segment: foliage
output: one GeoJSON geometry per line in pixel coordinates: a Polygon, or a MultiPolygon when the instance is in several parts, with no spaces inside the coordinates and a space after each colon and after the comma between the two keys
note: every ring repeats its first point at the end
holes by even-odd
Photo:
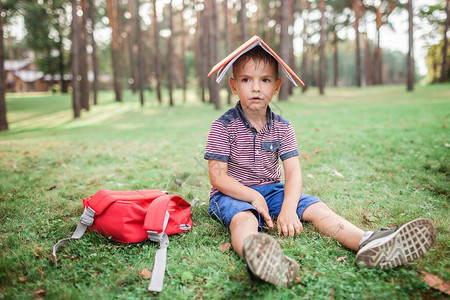
{"type": "MultiPolygon", "coordinates": [[[[441,73],[442,63],[441,65],[443,55],[442,54],[443,50],[443,46],[444,40],[441,40],[440,44],[431,45],[428,49],[426,60],[427,66],[428,68],[427,81],[435,83],[439,81],[441,73]]],[[[450,82],[450,67],[448,63],[447,64],[447,69],[445,82],[450,82]]],[[[447,62],[449,62],[450,60],[450,49],[447,52],[447,62]]]]}
{"type": "MultiPolygon", "coordinates": [[[[339,86],[352,86],[356,85],[356,75],[354,51],[354,41],[345,40],[338,45],[339,57],[339,86]]],[[[383,60],[385,64],[385,70],[384,68],[386,82],[393,84],[400,84],[406,82],[406,54],[396,51],[386,50],[383,51],[383,60]]],[[[330,82],[333,78],[333,54],[329,48],[327,51],[327,77],[330,82]]],[[[370,44],[371,50],[375,47],[371,42],[370,44]]]]}
{"type": "Polygon", "coordinates": [[[143,298],[149,296],[144,269],[151,270],[157,244],[150,242],[126,245],[114,242],[97,234],[88,233],[79,241],[68,244],[61,249],[59,267],[54,267],[50,261],[52,245],[59,239],[70,235],[78,222],[82,209],[81,200],[102,188],[128,190],[147,188],[158,188],[179,194],[190,201],[195,195],[201,202],[193,210],[194,226],[192,232],[171,237],[164,291],[159,296],[164,299],[212,298],[311,299],[347,298],[368,299],[444,298],[443,294],[422,281],[422,271],[450,281],[448,200],[450,195],[448,182],[450,163],[448,140],[449,84],[417,87],[415,93],[406,93],[403,86],[329,89],[326,96],[318,97],[313,89],[303,97],[298,88],[290,102],[272,102],[273,110],[291,120],[298,137],[304,180],[304,192],[321,197],[336,211],[357,225],[369,229],[397,225],[418,217],[432,218],[438,232],[436,244],[423,258],[394,270],[360,269],[354,265],[355,254],[345,249],[307,224],[303,233],[297,238],[278,238],[286,254],[298,261],[301,267],[298,283],[288,288],[280,288],[250,280],[244,262],[223,244],[229,243],[229,233],[209,217],[207,210],[209,185],[203,151],[210,123],[220,114],[210,106],[200,104],[191,93],[186,104],[182,103],[181,91],[175,91],[176,107],[158,106],[154,94],[148,94],[145,108],[140,108],[137,96],[125,94],[124,103],[115,103],[111,93],[100,93],[99,105],[76,120],[72,120],[70,95],[65,96],[44,94],[25,97],[7,97],[11,131],[0,133],[0,274],[0,298],[19,299],[45,296],[51,298],[143,298]]]}
{"type": "Polygon", "coordinates": [[[47,1],[43,4],[39,4],[37,0],[28,0],[22,2],[21,8],[24,16],[26,29],[28,33],[26,39],[27,44],[30,49],[34,50],[37,55],[37,62],[39,69],[46,74],[56,74],[59,70],[59,58],[65,54],[61,52],[63,48],[60,45],[64,39],[67,39],[67,33],[64,35],[64,26],[68,25],[66,21],[66,1],[60,0],[47,1]]]}

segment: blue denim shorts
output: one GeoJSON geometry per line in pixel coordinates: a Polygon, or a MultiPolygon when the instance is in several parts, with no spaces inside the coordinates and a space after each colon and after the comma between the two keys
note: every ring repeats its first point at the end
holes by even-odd
{"type": "MultiPolygon", "coordinates": [[[[253,213],[258,220],[259,224],[259,231],[261,231],[264,221],[257,210],[250,203],[232,198],[220,192],[217,192],[211,197],[209,205],[209,213],[211,217],[224,225],[228,229],[232,219],[238,212],[249,210],[253,213]]],[[[284,199],[284,183],[274,183],[265,185],[250,187],[263,195],[267,203],[270,216],[274,219],[278,218],[284,199]]],[[[322,201],[316,197],[302,194],[297,207],[297,214],[301,220],[304,210],[312,204],[322,201]]]]}

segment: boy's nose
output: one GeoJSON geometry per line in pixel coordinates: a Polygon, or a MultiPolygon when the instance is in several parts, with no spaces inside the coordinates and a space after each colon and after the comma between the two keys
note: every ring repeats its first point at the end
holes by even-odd
{"type": "Polygon", "coordinates": [[[253,81],[252,90],[254,92],[258,92],[260,91],[260,87],[259,82],[255,81],[253,81]]]}

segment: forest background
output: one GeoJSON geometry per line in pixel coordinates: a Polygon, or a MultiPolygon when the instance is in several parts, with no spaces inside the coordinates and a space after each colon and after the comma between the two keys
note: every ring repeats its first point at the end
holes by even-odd
{"type": "MultiPolygon", "coordinates": [[[[139,93],[140,103],[145,104],[144,90],[156,91],[158,103],[166,102],[173,106],[173,90],[180,87],[185,101],[187,88],[196,88],[200,101],[212,103],[218,109],[224,101],[230,104],[230,96],[220,96],[219,90],[227,85],[218,86],[212,78],[205,78],[211,66],[253,35],[259,35],[286,60],[307,84],[303,91],[316,86],[322,95],[326,86],[363,86],[406,83],[408,90],[413,90],[414,83],[425,76],[425,82],[444,82],[450,79],[449,57],[447,33],[449,24],[449,1],[347,0],[292,0],[270,1],[231,0],[223,1],[199,0],[195,1],[125,0],[2,0],[2,44],[0,48],[0,60],[18,60],[31,57],[37,64],[40,71],[53,77],[62,92],[73,91],[73,103],[74,117],[79,117],[83,109],[88,110],[97,103],[98,89],[114,89],[116,101],[123,101],[123,88],[139,93]],[[407,53],[381,48],[384,32],[391,32],[399,37],[391,44],[406,43],[401,49],[408,49],[407,53]],[[419,52],[423,55],[425,46],[428,71],[424,73],[423,63],[419,76],[414,61],[414,41],[422,46],[419,52]],[[65,86],[60,78],[69,78],[70,84],[65,86]]],[[[3,94],[4,86],[0,85],[0,128],[7,129],[6,107],[3,94]]],[[[284,85],[278,99],[285,100],[292,94],[292,87],[284,85]]]]}

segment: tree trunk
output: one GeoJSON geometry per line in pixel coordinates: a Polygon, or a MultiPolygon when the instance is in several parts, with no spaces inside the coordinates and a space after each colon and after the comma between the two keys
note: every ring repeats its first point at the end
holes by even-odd
{"type": "MultiPolygon", "coordinates": [[[[294,54],[294,33],[293,26],[295,21],[294,17],[295,11],[296,0],[290,0],[289,15],[289,26],[292,27],[291,34],[289,34],[289,65],[294,72],[297,72],[296,58],[294,54]]],[[[289,96],[293,95],[294,88],[294,84],[289,84],[288,87],[288,92],[289,96]]]]}
{"type": "MultiPolygon", "coordinates": [[[[289,49],[290,51],[289,42],[290,42],[288,29],[289,25],[289,12],[290,0],[281,0],[280,21],[280,26],[281,30],[280,35],[280,56],[284,61],[289,61],[289,49]]],[[[283,74],[279,74],[282,79],[283,77],[283,84],[281,86],[279,94],[279,101],[287,101],[289,94],[289,88],[288,79],[282,71],[283,74]]]]}
{"type": "MultiPolygon", "coordinates": [[[[208,20],[205,25],[209,25],[208,28],[208,36],[209,44],[208,42],[209,50],[209,65],[212,66],[217,63],[218,57],[218,45],[219,41],[218,30],[217,5],[215,0],[209,0],[204,3],[207,5],[207,15],[206,19],[208,20]]],[[[209,91],[210,99],[210,103],[214,105],[216,109],[220,109],[221,105],[220,100],[219,90],[219,86],[213,77],[209,77],[208,82],[209,91]]]]}
{"type": "Polygon", "coordinates": [[[80,40],[79,55],[80,73],[81,79],[80,83],[81,105],[82,109],[90,110],[89,99],[89,87],[88,72],[87,49],[87,33],[86,29],[87,17],[87,0],[81,0],[81,7],[83,14],[81,18],[80,27],[80,40]]]}
{"type": "Polygon", "coordinates": [[[0,1],[0,130],[8,130],[7,113],[6,103],[5,96],[5,79],[4,63],[5,59],[4,38],[4,31],[3,26],[4,20],[2,3],[0,1]]]}
{"type": "Polygon", "coordinates": [[[248,28],[246,12],[247,12],[246,7],[246,0],[241,0],[241,9],[239,13],[239,17],[241,24],[241,43],[243,43],[248,40],[248,28]]]}
{"type": "Polygon", "coordinates": [[[168,41],[167,62],[168,85],[169,95],[169,102],[170,106],[174,106],[173,95],[173,83],[174,79],[173,72],[174,67],[173,63],[174,59],[173,42],[173,38],[174,34],[173,29],[173,12],[172,1],[170,1],[168,5],[169,7],[169,29],[171,33],[171,34],[168,41]]]}
{"type": "Polygon", "coordinates": [[[309,23],[308,18],[309,20],[308,11],[308,4],[306,0],[300,0],[300,12],[303,16],[304,14],[303,21],[303,30],[302,35],[303,45],[303,49],[301,67],[301,77],[303,80],[305,84],[302,88],[302,92],[304,93],[307,91],[308,87],[308,54],[309,56],[308,49],[308,39],[307,28],[309,27],[309,23]]]}
{"type": "Polygon", "coordinates": [[[310,47],[310,60],[311,64],[310,66],[311,72],[311,76],[312,86],[318,86],[318,81],[316,73],[316,45],[312,44],[310,47]]]}
{"type": "Polygon", "coordinates": [[[111,53],[112,55],[113,79],[114,84],[115,98],[118,103],[122,101],[121,75],[120,69],[120,64],[119,60],[120,58],[118,41],[119,35],[116,21],[117,19],[117,13],[115,0],[107,0],[107,6],[109,22],[112,29],[111,53]]]}
{"type": "MultiPolygon", "coordinates": [[[[225,46],[225,54],[223,57],[230,54],[230,44],[229,23],[228,2],[229,1],[223,1],[223,5],[224,23],[224,36],[225,46]]],[[[231,104],[231,94],[232,96],[231,90],[228,83],[224,86],[226,86],[227,92],[227,104],[231,104]]]]}
{"type": "MultiPolygon", "coordinates": [[[[141,24],[141,20],[139,12],[140,6],[140,0],[135,0],[135,11],[134,13],[135,17],[136,27],[135,31],[136,33],[137,53],[136,66],[135,70],[137,71],[137,89],[139,90],[140,102],[141,106],[144,106],[144,93],[145,65],[144,57],[142,49],[142,43],[141,24]]],[[[132,67],[132,65],[129,66],[132,67]]]]}
{"type": "MultiPolygon", "coordinates": [[[[208,63],[208,59],[206,46],[206,32],[205,34],[206,27],[205,25],[206,19],[205,15],[206,11],[204,4],[202,10],[199,9],[197,12],[196,37],[197,37],[195,45],[195,56],[196,72],[198,80],[199,88],[200,92],[200,96],[202,103],[206,103],[206,92],[207,80],[206,73],[207,75],[206,64],[208,63]]],[[[199,5],[200,1],[196,0],[195,5],[199,5]]]]}
{"type": "Polygon", "coordinates": [[[409,40],[409,50],[407,56],[407,90],[409,91],[413,91],[414,87],[414,61],[413,40],[413,7],[412,0],[408,0],[407,9],[408,7],[409,21],[409,26],[408,30],[409,40]]]}
{"type": "Polygon", "coordinates": [[[60,77],[60,91],[63,93],[67,93],[67,86],[64,82],[64,64],[63,43],[63,35],[61,26],[59,24],[55,24],[55,26],[59,36],[59,41],[57,42],[58,52],[59,52],[58,57],[58,69],[60,77]]]}
{"type": "Polygon", "coordinates": [[[360,16],[361,4],[360,0],[354,0],[353,4],[353,8],[355,16],[354,26],[355,36],[355,48],[356,70],[356,84],[359,88],[360,87],[362,86],[361,81],[361,52],[360,39],[359,24],[360,16]]]}
{"type": "Polygon", "coordinates": [[[133,2],[130,0],[127,3],[127,11],[130,17],[125,28],[127,32],[127,44],[128,60],[127,58],[128,64],[128,80],[127,80],[129,88],[131,88],[133,95],[137,89],[137,82],[136,74],[138,71],[135,69],[139,67],[139,63],[135,60],[137,60],[137,54],[135,50],[135,36],[133,28],[137,29],[133,25],[135,14],[133,7],[133,2]]]}
{"type": "MultiPolygon", "coordinates": [[[[121,90],[123,87],[123,83],[124,73],[126,73],[126,64],[125,60],[126,56],[127,48],[124,37],[125,33],[124,24],[124,15],[123,4],[124,0],[117,0],[117,5],[116,7],[117,11],[116,15],[117,19],[116,22],[118,37],[117,35],[118,47],[118,67],[121,90]]],[[[128,0],[131,1],[133,0],[128,0]]]]}
{"type": "Polygon", "coordinates": [[[364,56],[365,76],[365,85],[368,86],[373,85],[374,79],[374,74],[372,66],[373,57],[370,45],[370,42],[367,35],[367,32],[364,32],[363,36],[364,42],[364,56]]]}
{"type": "Polygon", "coordinates": [[[382,53],[380,43],[380,32],[381,31],[377,30],[376,49],[375,48],[374,59],[374,65],[373,69],[375,74],[374,75],[374,83],[377,84],[382,84],[383,80],[382,75],[383,70],[382,65],[382,53]]]}
{"type": "Polygon", "coordinates": [[[79,58],[80,36],[80,24],[77,13],[78,9],[77,0],[71,0],[72,8],[72,66],[71,64],[72,72],[72,86],[73,90],[72,95],[73,110],[74,114],[74,118],[79,118],[81,110],[80,79],[80,67],[79,58]]]}
{"type": "Polygon", "coordinates": [[[450,26],[450,7],[449,0],[447,0],[445,8],[446,16],[445,26],[443,34],[443,39],[444,39],[443,43],[442,54],[443,57],[441,67],[441,73],[439,81],[440,82],[442,83],[446,81],[448,72],[447,69],[448,69],[447,62],[447,54],[448,44],[447,33],[450,26]]]}
{"type": "Polygon", "coordinates": [[[180,14],[181,20],[180,25],[181,23],[181,35],[182,53],[181,57],[182,71],[182,76],[183,74],[182,80],[183,98],[183,102],[187,102],[187,81],[188,73],[187,75],[186,56],[187,51],[186,42],[186,28],[183,15],[185,10],[185,4],[183,0],[182,5],[182,10],[180,14]]]}
{"type": "Polygon", "coordinates": [[[321,13],[320,28],[320,32],[319,53],[319,91],[320,95],[324,94],[325,83],[326,79],[325,71],[325,42],[326,38],[325,29],[326,24],[325,23],[325,9],[326,7],[325,0],[320,0],[319,4],[321,13]]]}
{"type": "Polygon", "coordinates": [[[154,33],[154,59],[156,81],[157,83],[156,87],[158,103],[160,104],[162,103],[161,82],[161,68],[160,59],[159,38],[159,27],[156,14],[156,0],[152,0],[153,6],[153,13],[152,18],[154,33]]]}
{"type": "Polygon", "coordinates": [[[8,48],[9,56],[9,60],[14,60],[13,47],[13,40],[11,35],[9,32],[8,37],[8,48]]]}
{"type": "Polygon", "coordinates": [[[338,37],[336,32],[333,32],[333,72],[334,74],[333,79],[333,83],[334,87],[337,87],[338,86],[339,78],[339,62],[338,43],[338,37]]]}
{"type": "Polygon", "coordinates": [[[90,22],[90,43],[92,48],[92,52],[91,57],[92,57],[93,79],[93,83],[92,87],[93,93],[93,101],[94,105],[98,105],[98,75],[99,71],[97,51],[97,46],[96,42],[94,38],[95,18],[95,7],[94,0],[89,0],[89,17],[88,15],[90,22]]]}

